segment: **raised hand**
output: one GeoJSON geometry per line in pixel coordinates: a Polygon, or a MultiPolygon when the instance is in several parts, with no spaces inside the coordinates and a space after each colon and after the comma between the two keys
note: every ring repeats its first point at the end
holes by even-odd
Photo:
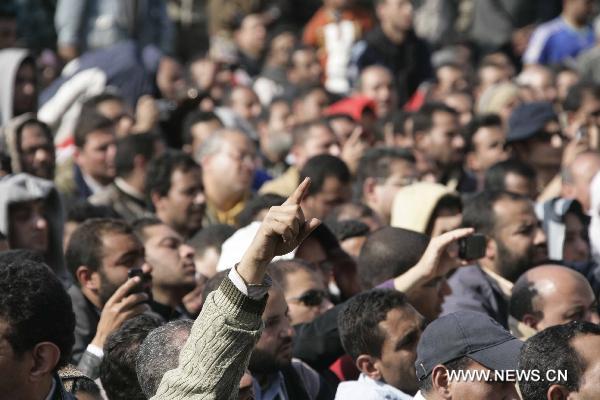
{"type": "MultiPolygon", "coordinates": [[[[149,306],[145,303],[150,299],[145,292],[132,292],[141,282],[141,278],[137,276],[127,280],[124,284],[120,286],[108,300],[102,310],[97,328],[96,334],[91,343],[101,348],[103,348],[105,342],[108,336],[113,332],[119,329],[125,321],[138,315],[150,310],[149,306]]],[[[143,268],[147,273],[148,269],[146,264],[143,268]]]]}
{"type": "Polygon", "coordinates": [[[459,239],[469,236],[474,233],[474,228],[463,228],[453,230],[432,238],[423,255],[417,264],[403,274],[394,279],[394,285],[397,290],[403,291],[407,291],[437,278],[445,276],[455,268],[468,265],[468,261],[458,259],[458,247],[454,245],[459,239]]]}
{"type": "Polygon", "coordinates": [[[266,267],[275,256],[286,254],[296,248],[321,222],[317,219],[306,220],[300,204],[306,193],[310,184],[310,179],[306,178],[297,188],[293,194],[280,206],[271,207],[264,219],[253,241],[238,266],[237,271],[247,283],[262,283],[266,267]]]}

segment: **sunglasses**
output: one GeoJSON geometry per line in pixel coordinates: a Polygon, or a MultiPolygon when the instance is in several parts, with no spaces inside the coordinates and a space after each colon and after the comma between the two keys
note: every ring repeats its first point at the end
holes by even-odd
{"type": "Polygon", "coordinates": [[[312,289],[307,291],[301,295],[293,298],[289,298],[288,301],[295,301],[300,302],[309,307],[320,306],[324,300],[327,296],[327,294],[324,290],[312,289]]]}

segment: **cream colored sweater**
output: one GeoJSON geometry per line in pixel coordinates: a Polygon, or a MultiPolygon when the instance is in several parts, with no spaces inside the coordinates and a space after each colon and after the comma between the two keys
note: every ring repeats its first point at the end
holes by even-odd
{"type": "Polygon", "coordinates": [[[237,398],[240,379],[248,365],[250,356],[263,328],[261,317],[266,305],[267,296],[257,302],[240,292],[227,277],[217,290],[209,295],[200,315],[195,322],[190,335],[180,355],[178,368],[167,372],[164,376],[153,400],[209,399],[222,400],[237,398]]]}

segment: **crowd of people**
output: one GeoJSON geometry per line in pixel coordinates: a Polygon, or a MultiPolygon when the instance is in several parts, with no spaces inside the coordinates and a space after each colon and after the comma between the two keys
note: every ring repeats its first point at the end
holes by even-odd
{"type": "Polygon", "coordinates": [[[600,11],[597,0],[4,0],[0,6],[0,399],[45,400],[231,399],[300,400],[600,399],[600,11]]]}

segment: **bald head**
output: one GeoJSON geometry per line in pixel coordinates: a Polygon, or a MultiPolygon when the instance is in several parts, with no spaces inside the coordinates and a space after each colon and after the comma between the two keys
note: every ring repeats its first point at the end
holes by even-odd
{"type": "Polygon", "coordinates": [[[587,321],[598,323],[597,304],[592,288],[584,276],[578,272],[569,268],[554,264],[548,264],[531,269],[520,277],[513,288],[510,304],[510,314],[518,320],[535,329],[539,330],[573,321],[587,321]]]}
{"type": "Polygon", "coordinates": [[[588,151],[578,155],[574,160],[563,172],[562,192],[561,195],[565,198],[578,200],[582,206],[584,212],[588,212],[591,206],[590,201],[590,185],[593,178],[600,169],[600,153],[592,151],[588,151]]]}
{"type": "Polygon", "coordinates": [[[389,114],[396,106],[396,92],[394,86],[392,73],[386,67],[379,65],[373,65],[365,68],[361,73],[357,90],[362,94],[373,99],[377,105],[377,113],[380,117],[389,114]]]}

